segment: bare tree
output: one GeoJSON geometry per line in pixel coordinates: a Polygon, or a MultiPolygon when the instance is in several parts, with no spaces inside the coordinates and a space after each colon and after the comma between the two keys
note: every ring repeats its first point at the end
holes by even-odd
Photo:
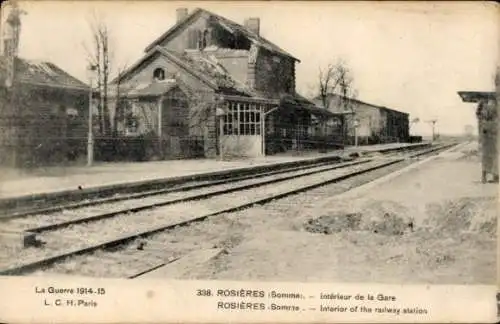
{"type": "Polygon", "coordinates": [[[96,67],[97,77],[97,87],[99,95],[99,126],[101,134],[109,134],[111,122],[108,98],[108,87],[111,65],[110,31],[103,18],[94,13],[91,19],[89,19],[89,24],[92,36],[92,40],[90,45],[84,43],[84,47],[86,50],[88,63],[96,67]]]}
{"type": "Polygon", "coordinates": [[[318,91],[323,105],[325,109],[329,109],[330,103],[329,96],[332,94],[336,94],[342,97],[342,105],[346,111],[349,108],[350,102],[347,98],[353,98],[357,96],[357,92],[353,85],[354,79],[351,71],[346,62],[340,60],[335,64],[330,64],[324,69],[320,68],[318,78],[319,76],[318,91]]]}
{"type": "MultiPolygon", "coordinates": [[[[352,119],[352,123],[355,119],[356,101],[354,100],[357,96],[357,91],[354,87],[354,78],[350,68],[346,62],[342,60],[338,60],[336,64],[330,64],[325,68],[321,68],[319,69],[317,90],[318,92],[324,108],[328,110],[332,102],[331,95],[337,95],[340,99],[338,102],[344,113],[350,113],[350,117],[344,115],[343,132],[345,137],[347,130],[348,118],[352,119]]],[[[322,120],[323,130],[324,134],[327,135],[327,125],[326,120],[322,120]]]]}

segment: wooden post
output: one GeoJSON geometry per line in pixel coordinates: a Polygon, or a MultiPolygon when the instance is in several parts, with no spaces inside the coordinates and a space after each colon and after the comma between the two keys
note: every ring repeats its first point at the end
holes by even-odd
{"type": "Polygon", "coordinates": [[[219,147],[220,155],[220,159],[222,162],[224,158],[223,145],[223,136],[222,138],[224,131],[224,116],[222,115],[220,116],[219,117],[219,147]]]}
{"type": "Polygon", "coordinates": [[[261,127],[260,132],[261,130],[262,151],[262,155],[265,156],[266,154],[266,147],[265,128],[265,112],[263,107],[265,106],[261,105],[260,114],[260,123],[261,127]]]}
{"type": "Polygon", "coordinates": [[[163,111],[162,106],[164,97],[161,95],[158,100],[158,146],[160,158],[163,160],[164,159],[163,144],[162,127],[163,129],[162,117],[163,111]]]}
{"type": "Polygon", "coordinates": [[[488,174],[493,177],[493,181],[498,182],[498,166],[497,135],[498,126],[497,105],[495,101],[496,100],[486,99],[484,107],[481,111],[481,116],[480,116],[483,126],[482,137],[482,182],[485,183],[488,174]]]}

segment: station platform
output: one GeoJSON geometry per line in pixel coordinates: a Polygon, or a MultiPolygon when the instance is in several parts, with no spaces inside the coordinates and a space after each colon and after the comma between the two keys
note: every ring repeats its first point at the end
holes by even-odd
{"type": "Polygon", "coordinates": [[[337,156],[342,157],[357,152],[377,152],[383,150],[388,150],[400,147],[409,147],[417,145],[428,145],[428,143],[409,144],[393,143],[392,144],[352,147],[348,147],[342,150],[332,150],[327,153],[309,152],[294,153],[290,152],[286,154],[247,159],[235,159],[228,161],[223,161],[212,159],[178,160],[147,162],[97,163],[90,167],[84,166],[60,167],[49,167],[26,171],[0,169],[0,203],[3,201],[39,195],[66,193],[74,191],[78,192],[84,190],[97,190],[102,187],[108,188],[113,186],[128,185],[138,182],[154,181],[160,179],[187,177],[210,173],[234,171],[262,166],[286,164],[307,160],[312,160],[337,156]]]}
{"type": "Polygon", "coordinates": [[[250,281],[361,282],[389,284],[484,285],[497,284],[496,258],[497,236],[498,183],[481,183],[481,163],[477,151],[477,143],[470,143],[421,160],[377,179],[383,179],[374,186],[369,182],[340,194],[309,204],[310,198],[294,197],[283,201],[275,207],[261,206],[220,219],[216,218],[181,232],[179,239],[204,243],[196,246],[195,253],[185,256],[190,265],[188,269],[179,260],[142,277],[146,279],[166,278],[208,280],[250,281]],[[223,255],[218,256],[217,248],[229,238],[239,238],[223,255]],[[336,216],[346,217],[360,214],[360,222],[334,221],[336,216]],[[300,204],[298,208],[279,207],[293,200],[300,204]],[[408,220],[413,225],[402,233],[395,229],[405,226],[408,220]],[[317,231],[311,231],[311,219],[315,225],[317,231]]]}

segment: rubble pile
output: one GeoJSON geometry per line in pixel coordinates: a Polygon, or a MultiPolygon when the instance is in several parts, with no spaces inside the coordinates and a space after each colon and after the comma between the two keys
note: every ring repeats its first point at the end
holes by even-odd
{"type": "Polygon", "coordinates": [[[404,234],[413,231],[414,227],[413,218],[409,216],[408,210],[402,206],[396,203],[387,201],[369,202],[362,205],[353,210],[348,211],[344,210],[340,210],[328,215],[323,215],[317,218],[309,219],[304,225],[305,230],[312,233],[317,233],[330,234],[345,231],[364,231],[382,235],[395,236],[404,234]]]}
{"type": "Polygon", "coordinates": [[[366,217],[363,223],[363,230],[385,235],[402,235],[406,232],[414,230],[414,225],[413,218],[409,209],[398,203],[390,201],[375,201],[366,203],[363,207],[366,217]]]}
{"type": "Polygon", "coordinates": [[[455,200],[450,200],[440,204],[431,204],[427,206],[427,211],[428,217],[425,224],[434,231],[438,232],[453,233],[467,232],[472,233],[483,233],[492,236],[496,236],[497,220],[497,202],[494,197],[465,197],[455,200]]]}
{"type": "Polygon", "coordinates": [[[477,149],[471,149],[467,150],[464,150],[460,153],[462,153],[462,156],[457,160],[466,160],[479,161],[479,153],[477,149]]]}
{"type": "Polygon", "coordinates": [[[356,231],[360,229],[360,226],[362,215],[361,213],[336,213],[338,214],[320,216],[319,218],[309,220],[305,223],[304,228],[307,232],[315,233],[330,234],[348,230],[352,231],[356,231]]]}

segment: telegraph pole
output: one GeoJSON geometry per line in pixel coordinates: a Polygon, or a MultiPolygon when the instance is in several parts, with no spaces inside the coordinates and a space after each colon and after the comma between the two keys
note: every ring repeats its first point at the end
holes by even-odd
{"type": "Polygon", "coordinates": [[[94,74],[97,70],[97,66],[93,65],[89,65],[87,70],[88,74],[89,81],[88,116],[88,122],[87,145],[87,166],[89,167],[93,165],[94,159],[94,150],[93,127],[93,80],[94,74]]]}
{"type": "Polygon", "coordinates": [[[2,27],[3,31],[2,40],[3,54],[7,59],[5,83],[6,88],[10,91],[9,102],[10,100],[9,109],[4,112],[4,118],[8,118],[9,132],[9,145],[12,149],[8,153],[11,157],[11,162],[14,167],[17,167],[17,153],[19,148],[18,141],[18,132],[17,128],[20,124],[17,106],[16,83],[16,62],[18,54],[19,42],[21,27],[21,15],[26,14],[26,12],[20,9],[15,1],[10,1],[11,9],[7,18],[2,27]]]}
{"type": "Polygon", "coordinates": [[[435,139],[435,126],[438,120],[436,119],[431,120],[427,121],[427,123],[431,124],[432,128],[432,141],[436,140],[435,139]]]}

